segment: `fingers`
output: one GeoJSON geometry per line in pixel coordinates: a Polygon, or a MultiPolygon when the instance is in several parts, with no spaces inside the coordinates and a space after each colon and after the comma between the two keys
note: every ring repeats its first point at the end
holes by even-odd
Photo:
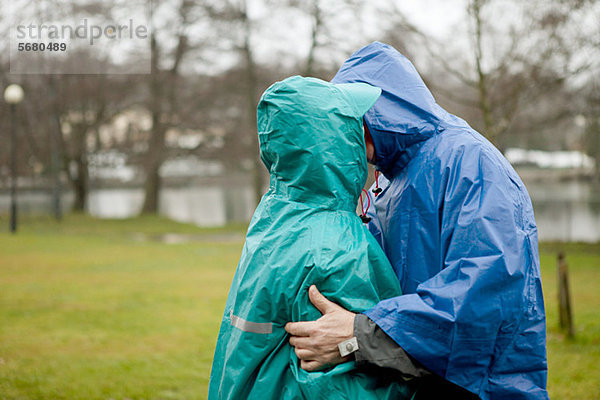
{"type": "Polygon", "coordinates": [[[316,354],[315,353],[309,350],[299,348],[295,348],[294,350],[296,355],[300,360],[309,361],[314,361],[316,357],[315,358],[316,354]]]}
{"type": "Polygon", "coordinates": [[[312,304],[323,314],[336,310],[340,306],[330,301],[321,294],[318,290],[315,285],[311,285],[309,289],[309,298],[312,304]]]}
{"type": "Polygon", "coordinates": [[[297,336],[310,336],[311,329],[314,324],[313,320],[306,322],[290,322],[285,325],[285,329],[290,335],[297,336]]]}
{"type": "Polygon", "coordinates": [[[301,360],[301,368],[309,372],[316,371],[323,368],[325,365],[317,361],[313,360],[309,361],[301,360]]]}
{"type": "Polygon", "coordinates": [[[290,345],[294,347],[307,348],[311,346],[312,342],[310,338],[306,337],[292,336],[289,340],[290,345]]]}
{"type": "MultiPolygon", "coordinates": [[[[341,308],[341,307],[325,298],[318,290],[314,284],[309,289],[309,298],[313,305],[323,314],[334,311],[341,308]]],[[[290,322],[285,325],[285,329],[290,335],[297,336],[310,336],[314,325],[314,321],[303,321],[301,322],[290,322]]]]}

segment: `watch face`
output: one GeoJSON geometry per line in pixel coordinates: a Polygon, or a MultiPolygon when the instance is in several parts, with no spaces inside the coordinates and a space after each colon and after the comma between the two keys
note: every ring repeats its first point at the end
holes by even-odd
{"type": "Polygon", "coordinates": [[[356,337],[352,337],[354,338],[349,339],[338,344],[338,348],[341,356],[344,357],[358,350],[359,349],[358,344],[356,337]]]}

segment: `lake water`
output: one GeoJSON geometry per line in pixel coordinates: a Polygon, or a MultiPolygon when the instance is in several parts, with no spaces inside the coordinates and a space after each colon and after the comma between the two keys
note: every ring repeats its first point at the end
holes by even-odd
{"type": "MultiPolygon", "coordinates": [[[[551,182],[525,182],[533,201],[540,240],[576,241],[593,242],[600,241],[600,184],[592,181],[571,180],[551,182]]],[[[181,222],[189,222],[202,226],[219,226],[229,222],[249,221],[255,207],[252,190],[248,184],[225,188],[219,185],[191,185],[184,187],[162,189],[160,200],[160,214],[181,222]]],[[[120,188],[118,189],[97,189],[91,191],[89,199],[89,213],[102,218],[124,218],[134,216],[140,212],[143,202],[143,190],[139,188],[120,188]]],[[[50,212],[50,195],[43,191],[25,191],[19,193],[19,210],[23,213],[50,212]]],[[[7,213],[9,208],[9,200],[7,192],[0,192],[0,213],[7,213]]],[[[66,193],[63,199],[63,205],[67,208],[73,203],[72,193],[66,193]]]]}
{"type": "Polygon", "coordinates": [[[592,181],[574,181],[548,182],[531,182],[526,185],[532,199],[540,240],[596,242],[600,240],[600,183],[592,181]]]}
{"type": "MultiPolygon", "coordinates": [[[[245,222],[249,220],[254,211],[253,193],[250,187],[242,187],[226,188],[208,185],[193,186],[173,188],[166,188],[161,191],[159,214],[180,222],[187,222],[202,226],[221,226],[229,222],[245,222]]],[[[92,189],[88,198],[88,212],[93,216],[101,218],[126,218],[138,215],[142,209],[144,198],[144,192],[142,188],[124,188],[106,189],[92,189]]],[[[25,190],[18,193],[18,213],[27,214],[51,213],[51,200],[49,191],[33,190],[25,190]]],[[[9,197],[7,192],[0,192],[0,214],[6,214],[9,210],[9,197]]],[[[62,195],[62,205],[64,210],[68,210],[72,207],[74,200],[73,193],[68,192],[62,195]]]]}

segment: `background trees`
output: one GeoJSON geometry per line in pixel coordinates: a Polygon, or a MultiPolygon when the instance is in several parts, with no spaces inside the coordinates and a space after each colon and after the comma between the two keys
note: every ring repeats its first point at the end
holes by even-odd
{"type": "MultiPolygon", "coordinates": [[[[390,43],[412,59],[441,105],[460,115],[502,149],[513,146],[529,148],[583,150],[600,161],[599,101],[600,51],[600,2],[589,0],[536,0],[528,2],[513,0],[464,0],[452,7],[461,7],[451,29],[442,32],[415,19],[415,12],[404,2],[261,0],[155,0],[151,15],[151,73],[147,75],[9,75],[8,41],[0,42],[0,83],[21,82],[29,96],[19,111],[19,175],[37,179],[40,185],[57,187],[57,170],[75,194],[75,208],[84,211],[90,185],[90,156],[103,151],[119,151],[136,170],[135,183],[144,186],[143,212],[156,213],[159,207],[162,165],[168,160],[185,155],[221,163],[228,175],[241,175],[250,179],[256,201],[265,190],[267,174],[258,157],[255,109],[261,93],[274,81],[296,73],[330,79],[343,60],[355,49],[375,39],[390,43]],[[185,138],[187,146],[179,145],[185,138]]],[[[35,1],[37,8],[52,7],[57,17],[78,13],[98,18],[110,16],[111,6],[90,0],[85,7],[53,8],[54,0],[35,1]]],[[[102,62],[107,71],[120,59],[95,60],[94,54],[77,53],[64,62],[102,62]]],[[[0,143],[7,143],[7,106],[0,104],[0,143]]],[[[0,32],[8,33],[11,21],[2,2],[0,32]]],[[[7,165],[8,147],[0,146],[0,165],[7,165]]],[[[7,168],[0,168],[0,183],[7,180],[7,168]]]]}

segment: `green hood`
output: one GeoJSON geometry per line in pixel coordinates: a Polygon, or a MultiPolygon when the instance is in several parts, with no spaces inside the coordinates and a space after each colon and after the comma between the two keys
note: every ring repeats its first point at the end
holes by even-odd
{"type": "Polygon", "coordinates": [[[293,201],[336,209],[354,210],[357,199],[366,181],[367,169],[362,117],[378,98],[382,90],[366,84],[359,83],[335,85],[318,79],[295,76],[271,86],[263,95],[258,106],[257,116],[261,158],[271,175],[271,185],[276,193],[293,201]]]}

